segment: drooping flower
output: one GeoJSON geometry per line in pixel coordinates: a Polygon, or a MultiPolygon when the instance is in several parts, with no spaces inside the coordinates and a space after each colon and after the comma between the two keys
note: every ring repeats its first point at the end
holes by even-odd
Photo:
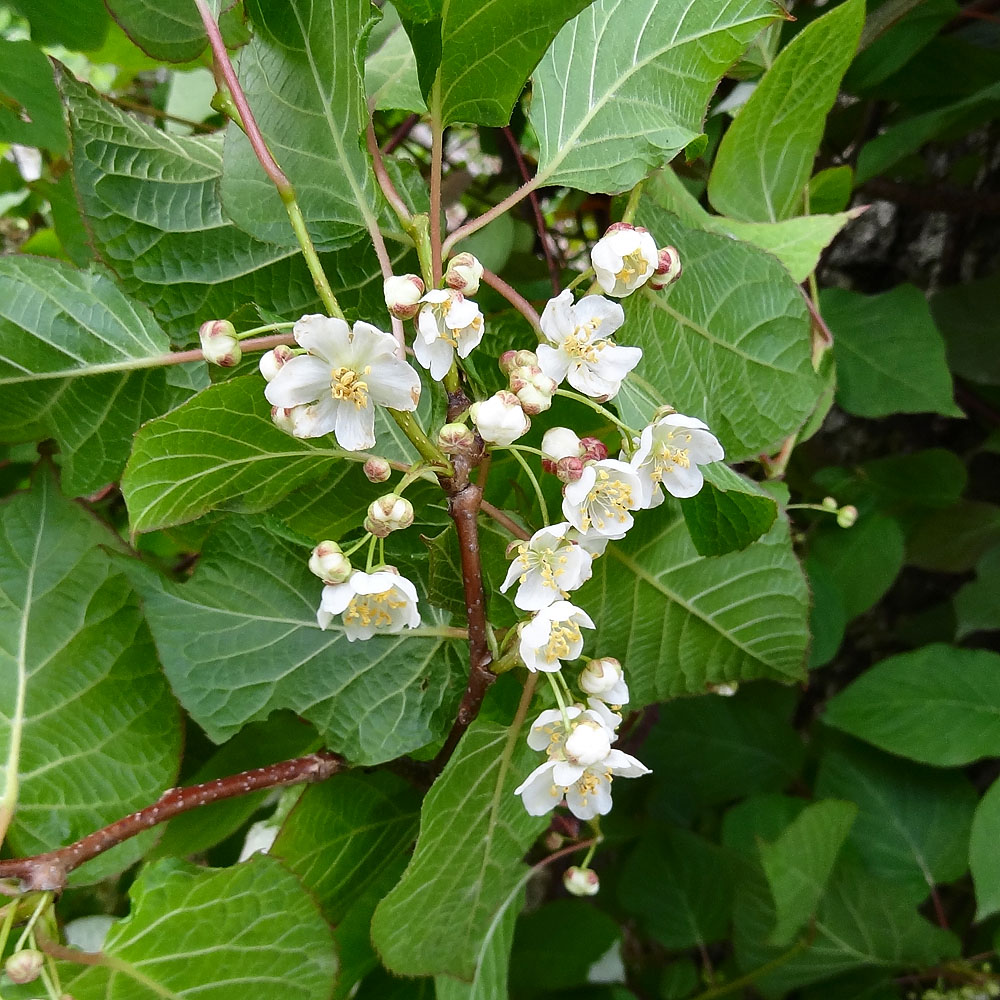
{"type": "Polygon", "coordinates": [[[517,396],[506,390],[501,390],[485,401],[474,403],[470,408],[470,416],[484,441],[501,446],[506,446],[525,434],[530,429],[530,421],[521,406],[517,396]]]}
{"type": "Polygon", "coordinates": [[[591,869],[577,866],[570,866],[563,874],[563,885],[570,894],[580,897],[588,897],[596,895],[600,888],[599,878],[596,872],[591,869]]]}
{"type": "Polygon", "coordinates": [[[365,529],[374,536],[384,538],[394,531],[403,530],[411,526],[415,516],[412,504],[409,500],[395,493],[390,493],[378,498],[369,505],[364,524],[365,529]]]}
{"type": "Polygon", "coordinates": [[[624,679],[624,673],[620,662],[614,657],[604,657],[590,660],[577,679],[582,691],[606,703],[617,706],[627,704],[629,699],[629,691],[624,679]]]}
{"type": "Polygon", "coordinates": [[[553,672],[559,670],[562,660],[574,660],[580,655],[583,645],[581,627],[595,628],[593,621],[584,611],[564,599],[539,610],[530,621],[521,628],[519,648],[520,656],[529,670],[553,672]]]}
{"type": "Polygon", "coordinates": [[[673,413],[662,417],[643,429],[638,447],[630,462],[641,483],[643,508],[657,507],[664,499],[661,486],[675,497],[684,498],[695,496],[703,486],[704,478],[699,466],[722,460],[725,452],[717,439],[700,419],[673,413]]]}
{"type": "Polygon", "coordinates": [[[413,318],[417,314],[421,297],[424,293],[425,287],[421,278],[413,273],[397,276],[391,276],[384,281],[383,286],[385,302],[390,313],[400,319],[404,320],[413,318]]]}
{"type": "Polygon", "coordinates": [[[540,319],[540,327],[549,344],[540,344],[537,350],[538,364],[542,371],[558,383],[566,380],[579,391],[593,398],[603,400],[612,398],[618,393],[623,379],[642,359],[641,348],[620,346],[607,339],[624,323],[624,311],[620,305],[601,296],[586,296],[574,305],[572,292],[564,290],[560,295],[548,301],[540,319]]]}
{"type": "Polygon", "coordinates": [[[295,339],[308,353],[294,357],[285,362],[265,388],[265,396],[273,406],[295,410],[292,432],[296,437],[309,438],[333,432],[342,448],[353,451],[369,448],[375,445],[375,405],[381,405],[404,411],[416,410],[421,386],[416,371],[396,356],[396,339],[365,322],[356,322],[352,330],[344,320],[318,315],[306,315],[292,328],[295,339]]]}
{"type": "Polygon", "coordinates": [[[565,486],[562,508],[566,519],[581,533],[619,539],[632,527],[634,520],[630,512],[642,506],[643,493],[639,476],[633,467],[619,460],[607,459],[586,465],[580,479],[565,486]]]}
{"type": "Polygon", "coordinates": [[[334,615],[342,615],[345,634],[349,641],[371,638],[374,634],[394,634],[417,627],[421,620],[417,606],[418,596],[413,583],[400,575],[390,566],[371,573],[356,570],[345,583],[324,587],[317,619],[321,628],[326,630],[334,615]]]}
{"type": "Polygon", "coordinates": [[[510,565],[506,578],[499,589],[505,593],[516,581],[519,586],[514,598],[515,605],[522,610],[535,611],[567,597],[568,593],[580,587],[592,574],[592,557],[578,545],[566,539],[566,533],[571,527],[567,521],[538,530],[529,540],[517,544],[517,554],[510,565]]]}
{"type": "Polygon", "coordinates": [[[199,335],[203,357],[207,363],[225,367],[232,367],[238,364],[242,357],[242,352],[233,324],[226,320],[211,320],[202,324],[199,330],[199,335]]]}
{"type": "Polygon", "coordinates": [[[437,381],[442,380],[451,367],[456,351],[461,358],[466,358],[480,342],[484,331],[484,320],[477,304],[460,293],[442,289],[431,289],[421,299],[421,306],[417,316],[417,335],[413,343],[414,354],[420,364],[429,371],[432,378],[437,381]]]}
{"type": "Polygon", "coordinates": [[[659,252],[652,236],[645,229],[618,222],[596,243],[591,252],[591,260],[598,282],[605,293],[619,298],[627,296],[640,287],[652,276],[659,265],[659,252]]]}

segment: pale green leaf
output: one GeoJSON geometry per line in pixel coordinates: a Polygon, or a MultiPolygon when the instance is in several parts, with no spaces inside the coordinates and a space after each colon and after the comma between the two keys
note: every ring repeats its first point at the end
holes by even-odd
{"type": "Polygon", "coordinates": [[[521,860],[532,841],[548,825],[548,817],[530,817],[513,791],[539,762],[538,755],[527,747],[522,730],[481,719],[472,724],[424,801],[417,849],[400,883],[377,908],[372,926],[372,937],[385,965],[396,973],[409,976],[446,974],[471,981],[482,961],[481,951],[495,925],[503,919],[512,901],[520,892],[528,870],[521,860]]]}
{"type": "MultiPolygon", "coordinates": [[[[137,45],[150,56],[172,62],[186,62],[197,58],[209,44],[206,31],[193,0],[107,0],[107,6],[117,22],[137,45]]],[[[209,8],[218,16],[220,0],[209,0],[209,8]]]]}
{"type": "Polygon", "coordinates": [[[768,940],[769,945],[786,946],[814,913],[824,893],[836,859],[858,811],[854,803],[830,800],[809,804],[773,842],[761,842],[759,848],[762,865],[772,894],[775,912],[775,926],[768,940]]]}
{"type": "Polygon", "coordinates": [[[969,861],[975,886],[977,907],[976,920],[984,920],[1000,911],[1000,852],[997,848],[1000,843],[1000,780],[988,789],[976,808],[971,830],[969,849],[969,861]]]}
{"type": "Polygon", "coordinates": [[[323,585],[307,569],[308,548],[274,537],[259,520],[230,518],[209,537],[193,577],[183,585],[162,581],[150,571],[135,573],[153,635],[172,688],[186,710],[216,743],[227,739],[249,721],[265,719],[275,709],[289,708],[315,725],[326,745],[358,764],[380,763],[420,747],[441,736],[451,722],[450,714],[464,681],[461,651],[422,601],[423,625],[416,630],[349,643],[338,620],[323,632],[315,622],[323,585]]]}
{"type": "Polygon", "coordinates": [[[15,143],[48,149],[55,153],[66,153],[67,139],[59,95],[53,80],[52,65],[35,44],[26,40],[14,41],[2,39],[0,43],[0,94],[4,99],[0,106],[0,140],[6,143],[15,143]]]}
{"type": "Polygon", "coordinates": [[[756,484],[735,472],[720,461],[704,467],[705,485],[701,491],[681,505],[682,510],[694,545],[700,555],[719,555],[744,548],[769,530],[777,516],[777,502],[756,484]]]}
{"type": "MultiPolygon", "coordinates": [[[[160,1000],[196,996],[212,1000],[245,1000],[249,996],[281,996],[293,1000],[326,1000],[332,990],[337,968],[331,933],[309,894],[280,863],[264,855],[255,855],[251,860],[228,869],[205,869],[166,860],[146,869],[130,890],[132,913],[113,927],[105,944],[106,964],[86,969],[65,984],[77,1000],[107,1000],[111,997],[127,997],[131,1000],[160,1000]]],[[[80,968],[66,963],[65,970],[80,968]]]]}
{"type": "Polygon", "coordinates": [[[841,79],[853,57],[864,20],[865,0],[848,0],[812,22],[784,48],[750,96],[723,137],[708,184],[708,196],[717,211],[746,221],[773,222],[800,214],[804,208],[802,198],[825,127],[825,119],[836,99],[841,79]]]}
{"type": "Polygon", "coordinates": [[[615,193],[631,188],[652,169],[663,164],[701,134],[707,104],[721,77],[759,30],[779,14],[771,0],[719,0],[710,4],[670,0],[599,0],[563,28],[534,73],[530,119],[539,139],[538,183],[572,186],[586,191],[615,193]]]}
{"type": "Polygon", "coordinates": [[[967,650],[936,644],[891,657],[874,665],[828,703],[824,721],[874,745],[910,759],[942,767],[959,766],[983,757],[1000,755],[1000,655],[984,650],[967,650]]]}
{"type": "Polygon", "coordinates": [[[397,109],[417,113],[426,112],[426,106],[420,90],[413,48],[392,4],[388,3],[383,7],[383,19],[372,32],[369,42],[369,51],[365,64],[365,83],[368,99],[377,110],[397,109]]]}
{"type": "MultiPolygon", "coordinates": [[[[119,573],[104,548],[121,548],[117,537],[77,505],[61,497],[50,468],[41,467],[32,491],[15,495],[4,503],[0,571],[0,759],[4,790],[0,813],[18,803],[8,841],[15,853],[28,855],[61,847],[155,800],[175,779],[181,750],[177,709],[160,669],[135,595],[126,578],[119,573]]],[[[149,841],[132,841],[82,868],[77,878],[96,881],[133,863],[149,841]]]]}

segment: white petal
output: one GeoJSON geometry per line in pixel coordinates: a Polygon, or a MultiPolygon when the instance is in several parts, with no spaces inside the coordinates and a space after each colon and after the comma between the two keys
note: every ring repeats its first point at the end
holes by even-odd
{"type": "Polygon", "coordinates": [[[477,304],[473,301],[462,297],[454,296],[450,307],[445,318],[446,325],[453,330],[463,330],[474,322],[475,318],[481,314],[477,304]]]}
{"type": "Polygon", "coordinates": [[[515,558],[509,566],[504,582],[500,585],[500,592],[505,593],[514,583],[518,581],[525,571],[524,566],[518,558],[515,558]]]}
{"type": "Polygon", "coordinates": [[[403,411],[411,411],[416,409],[420,395],[420,379],[416,371],[404,361],[393,356],[377,362],[366,378],[370,397],[376,404],[403,411]]]}
{"type": "Polygon", "coordinates": [[[551,778],[551,771],[555,763],[550,761],[541,765],[532,772],[523,783],[514,790],[514,794],[520,795],[525,808],[530,815],[537,816],[543,815],[559,804],[562,799],[562,789],[554,785],[551,778]]]}
{"type": "Polygon", "coordinates": [[[605,815],[610,811],[612,806],[610,782],[606,775],[593,772],[598,778],[595,791],[584,793],[579,784],[570,786],[566,794],[567,805],[572,813],[580,819],[590,820],[599,815],[605,815]]]}
{"type": "Polygon", "coordinates": [[[599,339],[608,337],[621,327],[624,322],[625,316],[623,307],[618,303],[598,295],[588,295],[581,299],[574,308],[574,319],[577,324],[583,324],[595,319],[598,323],[594,338],[599,339]]]}
{"type": "Polygon", "coordinates": [[[441,331],[437,318],[433,310],[428,307],[420,309],[417,319],[417,328],[418,336],[415,345],[421,341],[427,344],[431,344],[441,338],[441,331]]]}
{"type": "Polygon", "coordinates": [[[566,786],[570,786],[579,780],[583,775],[586,769],[585,767],[564,761],[556,761],[552,773],[552,779],[555,784],[566,786]]]}
{"type": "Polygon", "coordinates": [[[443,339],[437,338],[429,343],[419,339],[414,340],[414,354],[418,361],[424,368],[429,370],[432,379],[441,382],[450,369],[454,355],[454,349],[450,343],[443,339]]]}
{"type": "Polygon", "coordinates": [[[651,773],[651,770],[634,757],[620,750],[612,749],[603,764],[609,768],[614,775],[622,777],[639,777],[651,773]]]}
{"type": "Polygon", "coordinates": [[[293,336],[299,345],[328,363],[332,367],[344,364],[342,359],[348,351],[350,329],[344,320],[321,315],[313,314],[302,317],[293,327],[293,336]]]}
{"type": "Polygon", "coordinates": [[[331,384],[330,366],[318,358],[307,355],[299,355],[288,360],[265,387],[264,396],[273,405],[288,409],[294,406],[308,403],[329,396],[331,384]]]}
{"type": "Polygon", "coordinates": [[[571,386],[580,392],[592,398],[612,398],[616,396],[621,386],[621,379],[608,379],[603,376],[599,369],[595,369],[587,365],[578,363],[571,366],[568,371],[567,380],[571,386]]]}
{"type": "Polygon", "coordinates": [[[319,437],[334,431],[336,423],[337,413],[341,401],[327,397],[321,399],[314,405],[296,407],[293,411],[293,433],[295,437],[306,438],[319,437]]]}
{"type": "Polygon", "coordinates": [[[547,607],[563,596],[562,591],[556,586],[545,580],[540,572],[533,570],[525,574],[525,579],[520,585],[514,600],[515,605],[522,610],[531,611],[537,611],[547,607]]]}
{"type": "Polygon", "coordinates": [[[558,383],[562,382],[567,376],[572,361],[565,352],[541,343],[536,349],[536,354],[538,361],[538,366],[544,374],[558,383]]]}
{"type": "Polygon", "coordinates": [[[335,434],[339,445],[347,451],[356,451],[372,448],[375,444],[374,422],[375,414],[374,408],[369,405],[360,409],[347,400],[338,401],[341,405],[337,408],[335,434]]]}
{"type": "Polygon", "coordinates": [[[332,615],[344,613],[355,593],[350,581],[341,584],[324,586],[321,597],[320,609],[332,615]]]}
{"type": "Polygon", "coordinates": [[[688,498],[697,494],[703,486],[704,478],[699,466],[693,463],[688,469],[675,465],[672,471],[664,473],[661,481],[664,488],[674,496],[678,498],[688,498]]]}
{"type": "Polygon", "coordinates": [[[553,343],[558,344],[573,331],[572,313],[573,295],[571,291],[567,289],[561,292],[558,296],[548,301],[540,317],[540,327],[544,335],[553,343]]]}

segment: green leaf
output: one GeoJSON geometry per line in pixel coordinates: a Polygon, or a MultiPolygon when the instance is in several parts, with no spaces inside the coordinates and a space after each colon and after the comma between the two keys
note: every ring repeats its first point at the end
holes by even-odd
{"type": "Polygon", "coordinates": [[[799,214],[803,208],[802,198],[825,127],[826,116],[837,98],[840,81],[853,57],[864,20],[864,0],[848,0],[812,22],[784,48],[746,102],[723,137],[708,184],[708,195],[714,207],[720,212],[749,221],[772,222],[799,214]]]}
{"type": "Polygon", "coordinates": [[[886,750],[917,761],[943,767],[959,766],[984,757],[1000,755],[1000,655],[988,651],[959,649],[939,644],[887,658],[868,670],[827,704],[826,723],[886,750]]]}
{"type": "Polygon", "coordinates": [[[1000,547],[995,547],[983,554],[976,567],[976,579],[963,585],[953,598],[957,622],[956,639],[960,640],[977,631],[994,631],[1000,628],[1000,547]]]}
{"type": "Polygon", "coordinates": [[[48,149],[55,153],[66,153],[67,139],[59,96],[54,82],[51,64],[38,47],[27,41],[9,41],[3,38],[0,42],[0,94],[4,99],[0,107],[0,140],[7,143],[16,143],[48,149]]]}
{"type": "Polygon", "coordinates": [[[769,530],[777,517],[777,502],[754,483],[720,462],[704,467],[705,487],[693,497],[680,505],[695,547],[700,555],[719,555],[743,549],[769,530]]]}
{"type": "Polygon", "coordinates": [[[436,85],[439,92],[438,105],[442,123],[468,122],[497,127],[509,125],[512,109],[532,71],[563,25],[590,4],[593,0],[451,0],[441,5],[441,54],[436,85]]]}
{"type": "Polygon", "coordinates": [[[74,495],[92,492],[117,479],[125,462],[133,435],[142,422],[166,410],[176,397],[162,369],[155,369],[169,349],[167,338],[147,309],[129,301],[103,273],[78,271],[63,263],[39,258],[7,256],[0,261],[0,383],[5,397],[4,415],[0,417],[0,436],[9,442],[51,436],[62,445],[63,490],[74,495]]]}
{"type": "Polygon", "coordinates": [[[131,914],[111,929],[102,953],[108,956],[104,965],[83,970],[66,985],[77,1000],[104,1000],[112,996],[128,996],[130,1000],[156,1000],[196,994],[210,1000],[242,1000],[249,995],[270,996],[273,989],[291,1000],[317,1000],[328,996],[333,988],[337,966],[330,930],[310,896],[290,873],[272,858],[257,854],[249,861],[227,869],[205,869],[166,860],[146,869],[130,890],[131,914]]]}
{"type": "Polygon", "coordinates": [[[841,590],[830,569],[818,559],[807,558],[805,563],[812,600],[810,620],[810,632],[812,640],[809,663],[810,671],[829,663],[837,653],[843,640],[847,621],[841,590]]]}
{"type": "Polygon", "coordinates": [[[1000,275],[948,287],[935,292],[929,301],[934,320],[945,339],[949,364],[953,373],[974,382],[993,386],[1000,385],[1000,316],[995,307],[1000,291],[1000,275]]]}
{"type": "Polygon", "coordinates": [[[838,379],[837,403],[850,413],[864,417],[881,417],[896,413],[933,412],[961,418],[964,412],[954,403],[951,377],[948,370],[943,341],[934,324],[923,293],[911,285],[900,285],[878,296],[868,296],[840,289],[825,289],[821,297],[822,313],[833,333],[838,379]]]}
{"type": "Polygon", "coordinates": [[[307,549],[271,535],[259,520],[229,518],[208,538],[193,577],[182,585],[159,580],[151,571],[134,570],[155,641],[173,690],[188,712],[215,742],[225,741],[249,721],[265,719],[275,709],[289,708],[314,723],[326,745],[358,764],[381,763],[431,742],[446,730],[463,672],[460,653],[441,636],[442,629],[423,605],[424,626],[404,634],[380,637],[349,644],[338,622],[321,632],[315,621],[322,585],[306,568],[307,549]]]}
{"type": "MultiPolygon", "coordinates": [[[[16,854],[28,855],[61,847],[155,800],[176,776],[181,748],[178,712],[159,667],[134,591],[104,550],[122,547],[116,536],[75,504],[61,497],[51,470],[42,465],[31,492],[16,494],[4,504],[0,566],[0,749],[4,789],[0,815],[17,803],[8,843],[16,854]]],[[[147,837],[125,844],[82,868],[75,879],[95,882],[132,864],[149,845],[147,837]]]]}
{"type": "Polygon", "coordinates": [[[907,562],[922,569],[954,573],[971,571],[988,550],[1000,543],[1000,507],[983,501],[962,500],[949,508],[932,512],[918,522],[908,539],[907,562]]]}
{"type": "Polygon", "coordinates": [[[427,111],[420,89],[413,47],[392,4],[387,3],[383,8],[383,19],[372,31],[369,42],[369,52],[365,64],[365,83],[368,99],[377,110],[397,109],[417,113],[427,111]]]}
{"type": "Polygon", "coordinates": [[[376,909],[371,935],[385,965],[396,973],[409,976],[446,974],[469,981],[475,976],[480,949],[491,928],[519,894],[530,870],[520,861],[534,839],[548,824],[548,817],[530,817],[513,791],[539,762],[538,755],[525,744],[522,730],[479,718],[470,727],[424,801],[417,849],[400,883],[376,909]]]}
{"type": "MultiPolygon", "coordinates": [[[[196,59],[208,45],[208,38],[198,10],[192,0],[107,0],[107,7],[119,25],[142,50],[152,57],[170,62],[186,62],[196,59]]],[[[209,6],[217,16],[219,7],[219,0],[210,0],[209,6]]]]}
{"type": "MultiPolygon", "coordinates": [[[[608,548],[607,556],[595,562],[593,578],[578,592],[579,602],[598,623],[597,636],[614,637],[614,654],[626,664],[634,708],[686,693],[703,693],[709,685],[768,677],[789,682],[801,676],[807,643],[808,598],[803,574],[790,546],[787,522],[780,518],[764,537],[741,551],[714,557],[698,557],[676,502],[670,500],[640,520],[624,541],[608,548]]],[[[605,655],[613,650],[597,649],[594,655],[605,655]]]]}
{"type": "Polygon", "coordinates": [[[838,855],[858,811],[854,803],[830,800],[808,804],[773,843],[761,842],[759,848],[762,865],[774,900],[775,925],[767,943],[786,947],[814,913],[824,893],[838,855]]]}
{"type": "Polygon", "coordinates": [[[62,45],[71,50],[89,52],[100,48],[108,31],[110,20],[102,0],[11,0],[10,4],[30,22],[32,41],[39,46],[62,45]]]}
{"type": "Polygon", "coordinates": [[[957,880],[966,872],[969,831],[978,795],[966,777],[958,772],[937,770],[896,758],[860,744],[849,744],[823,753],[816,785],[816,794],[856,802],[859,812],[849,837],[851,846],[870,873],[893,884],[897,894],[915,904],[924,900],[933,885],[957,880]]]}
{"type": "MultiPolygon", "coordinates": [[[[377,188],[362,137],[367,119],[362,64],[366,36],[377,14],[367,0],[248,0],[247,10],[256,28],[252,42],[241,51],[238,75],[267,145],[294,187],[313,242],[319,250],[339,249],[355,242],[376,216],[377,188]]],[[[298,245],[277,190],[262,169],[243,131],[231,125],[226,134],[225,165],[221,186],[224,208],[237,226],[258,239],[292,248],[298,245]]]]}
{"type": "Polygon", "coordinates": [[[853,187],[853,169],[847,164],[820,170],[810,178],[806,191],[810,211],[822,213],[838,213],[844,210],[849,204],[853,187]]]}
{"type": "Polygon", "coordinates": [[[530,120],[539,139],[537,183],[564,185],[592,192],[616,193],[630,189],[652,169],[661,166],[701,134],[707,104],[723,74],[753,38],[778,13],[770,0],[720,0],[711,4],[684,3],[679,0],[636,0],[624,6],[615,0],[598,0],[562,29],[534,72],[530,120]]]}
{"type": "MultiPolygon", "coordinates": [[[[97,248],[105,262],[116,271],[126,292],[149,305],[168,331],[181,342],[192,339],[201,321],[216,318],[232,318],[248,327],[257,325],[260,313],[292,319],[322,309],[298,246],[266,244],[248,236],[224,215],[217,195],[223,166],[221,137],[181,137],[144,124],[63,73],[61,85],[67,101],[74,152],[74,181],[97,248]]],[[[380,269],[372,247],[361,246],[320,257],[325,270],[347,316],[379,322],[385,314],[380,269]]]]}
{"type": "Polygon", "coordinates": [[[711,943],[725,938],[731,913],[737,860],[723,849],[684,829],[664,827],[650,830],[625,862],[619,885],[619,902],[627,911],[640,915],[646,930],[668,949],[679,949],[711,943]]]}
{"type": "Polygon", "coordinates": [[[1000,854],[997,850],[997,845],[1000,841],[1000,781],[995,781],[986,792],[976,808],[971,830],[969,846],[969,862],[975,887],[975,893],[977,905],[976,920],[982,921],[1000,912],[1000,854]]]}
{"type": "Polygon", "coordinates": [[[681,280],[664,293],[647,290],[630,298],[626,323],[616,338],[622,343],[639,345],[644,351],[643,359],[615,399],[625,421],[642,427],[659,404],[667,401],[681,412],[703,419],[725,447],[727,461],[736,462],[776,450],[784,439],[805,423],[822,393],[823,382],[812,367],[810,324],[803,294],[785,269],[771,256],[747,244],[683,227],[675,218],[644,202],[639,217],[660,244],[671,243],[678,248],[686,272],[681,280]]]}

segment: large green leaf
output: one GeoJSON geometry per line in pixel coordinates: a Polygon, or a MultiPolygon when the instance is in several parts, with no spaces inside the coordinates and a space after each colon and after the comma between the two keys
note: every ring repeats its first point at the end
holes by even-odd
{"type": "Polygon", "coordinates": [[[802,213],[802,197],[824,130],[826,116],[836,99],[842,77],[854,54],[865,16],[865,0],[849,0],[809,24],[785,48],[765,74],[722,139],[708,185],[709,199],[718,211],[747,221],[772,222],[802,213]]]}
{"type": "Polygon", "coordinates": [[[513,899],[517,898],[528,870],[520,860],[533,840],[547,825],[549,819],[529,816],[513,790],[540,761],[526,745],[523,731],[480,718],[467,730],[450,761],[424,800],[417,850],[400,883],[377,908],[371,934],[386,967],[406,976],[448,974],[468,981],[474,978],[481,961],[480,951],[497,921],[502,921],[513,899]]]}
{"type": "Polygon", "coordinates": [[[776,500],[753,482],[740,475],[721,462],[704,467],[706,486],[697,494],[681,506],[693,543],[700,555],[719,555],[744,548],[765,533],[773,525],[778,513],[776,500]]]}
{"type": "MultiPolygon", "coordinates": [[[[121,27],[143,51],[156,58],[172,62],[186,62],[197,58],[209,44],[206,31],[193,0],[107,0],[108,9],[121,27]]],[[[217,14],[220,5],[218,0],[209,0],[210,9],[217,14]]]]}
{"type": "Polygon", "coordinates": [[[873,666],[827,704],[825,722],[890,752],[925,763],[943,767],[964,765],[983,757],[1000,755],[1000,655],[983,650],[967,650],[937,644],[891,657],[873,666]]]}
{"type": "Polygon", "coordinates": [[[741,551],[714,557],[698,557],[676,501],[670,501],[641,517],[624,541],[610,545],[606,555],[595,562],[593,578],[578,592],[579,602],[598,623],[598,636],[611,645],[593,650],[595,655],[616,655],[625,665],[634,707],[687,693],[702,693],[711,685],[766,677],[790,681],[800,678],[807,645],[808,598],[803,574],[791,548],[786,520],[780,518],[764,537],[741,551]]]}
{"type": "MultiPolygon", "coordinates": [[[[313,241],[319,249],[336,249],[352,244],[376,217],[377,188],[362,138],[367,118],[361,59],[375,13],[369,0],[249,0],[246,7],[256,28],[252,42],[241,51],[238,72],[245,94],[271,151],[294,186],[313,241]]],[[[227,213],[241,228],[257,238],[288,247],[298,247],[284,207],[275,188],[262,169],[243,131],[231,125],[226,138],[222,196],[227,213]]]]}
{"type": "Polygon", "coordinates": [[[119,477],[134,434],[142,422],[165,411],[176,397],[160,364],[170,347],[166,337],[147,308],[129,301],[104,273],[79,271],[59,262],[39,258],[9,256],[0,260],[0,386],[5,397],[0,432],[7,442],[52,436],[62,445],[63,490],[74,495],[92,492],[119,477]]]}
{"type": "Polygon", "coordinates": [[[534,73],[530,119],[538,136],[540,149],[537,175],[540,183],[565,185],[593,192],[619,192],[631,188],[652,169],[668,161],[700,134],[707,104],[721,77],[758,31],[779,14],[771,0],[719,0],[710,4],[668,0],[599,0],[563,28],[534,73]]]}
{"type": "Polygon", "coordinates": [[[78,1000],[107,1000],[111,997],[150,1000],[196,995],[211,1000],[244,1000],[248,996],[281,996],[293,1000],[326,1000],[333,987],[337,966],[330,930],[309,894],[279,862],[262,855],[228,869],[203,869],[164,860],[145,870],[130,891],[132,913],[113,927],[103,949],[107,963],[82,971],[65,985],[78,1000]]]}
{"type": "Polygon", "coordinates": [[[977,920],[984,920],[1000,911],[1000,854],[997,850],[997,845],[1000,841],[1000,782],[995,782],[986,792],[976,808],[969,846],[969,861],[975,886],[977,909],[977,920]]]}
{"type": "Polygon", "coordinates": [[[365,83],[368,99],[377,110],[396,109],[419,113],[426,111],[426,106],[420,90],[413,47],[395,9],[390,2],[383,7],[383,19],[372,31],[369,42],[369,51],[365,64],[365,83]]]}
{"type": "Polygon", "coordinates": [[[812,368],[810,327],[807,309],[798,286],[778,261],[755,247],[723,237],[687,228],[655,206],[644,202],[639,217],[660,244],[671,243],[679,248],[685,274],[668,292],[635,294],[627,301],[626,322],[616,339],[643,348],[644,357],[615,400],[626,420],[638,427],[649,421],[657,405],[667,401],[681,412],[703,419],[724,445],[727,461],[741,461],[775,449],[807,420],[822,393],[823,381],[812,368]]]}
{"type": "Polygon", "coordinates": [[[1000,629],[1000,546],[995,546],[985,552],[976,565],[976,579],[965,584],[953,597],[956,619],[956,639],[962,639],[979,630],[994,631],[1000,629]]]}
{"type": "Polygon", "coordinates": [[[964,416],[954,402],[951,377],[948,370],[943,339],[935,326],[923,293],[911,285],[900,285],[879,296],[868,296],[841,289],[825,289],[821,297],[822,311],[833,333],[838,380],[837,401],[847,412],[864,417],[879,417],[901,412],[935,412],[950,416],[964,416]]]}
{"type": "Polygon", "coordinates": [[[10,41],[0,39],[0,94],[5,99],[0,106],[0,140],[7,143],[16,143],[48,149],[55,153],[66,153],[67,141],[58,92],[54,83],[51,64],[37,46],[26,40],[10,41]]]}
{"type": "Polygon", "coordinates": [[[273,710],[288,707],[315,724],[326,744],[358,764],[372,764],[395,758],[441,736],[451,721],[449,713],[464,682],[460,650],[443,638],[445,632],[423,604],[424,626],[410,632],[349,643],[339,622],[322,632],[315,622],[322,585],[306,568],[307,549],[271,535],[260,520],[230,518],[208,539],[193,578],[183,585],[162,581],[150,571],[134,570],[156,644],[175,693],[194,720],[218,743],[228,738],[249,721],[266,718],[273,710]]]}
{"type": "MultiPolygon", "coordinates": [[[[18,803],[8,842],[17,853],[32,854],[62,846],[154,800],[174,781],[181,749],[177,710],[157,661],[134,591],[104,549],[121,547],[117,537],[77,505],[61,497],[50,469],[41,467],[32,491],[15,495],[4,504],[0,570],[0,749],[6,804],[18,803]]],[[[149,844],[141,840],[127,843],[81,869],[81,877],[97,880],[134,862],[149,844]]]]}
{"type": "Polygon", "coordinates": [[[104,4],[99,0],[13,0],[10,4],[30,22],[32,40],[39,45],[62,45],[73,51],[92,51],[100,48],[108,31],[110,23],[104,4]]]}
{"type": "MultiPolygon", "coordinates": [[[[168,331],[180,342],[192,339],[201,321],[231,317],[256,326],[258,309],[290,320],[322,309],[304,261],[294,245],[260,242],[239,229],[224,215],[217,195],[223,167],[222,140],[217,136],[178,136],[146,125],[98,96],[94,91],[64,74],[61,85],[67,101],[74,153],[73,166],[77,191],[97,248],[105,262],[117,272],[126,291],[150,306],[168,331]]],[[[322,256],[322,262],[343,309],[352,317],[359,314],[378,324],[384,316],[380,270],[371,245],[322,256]]]]}

